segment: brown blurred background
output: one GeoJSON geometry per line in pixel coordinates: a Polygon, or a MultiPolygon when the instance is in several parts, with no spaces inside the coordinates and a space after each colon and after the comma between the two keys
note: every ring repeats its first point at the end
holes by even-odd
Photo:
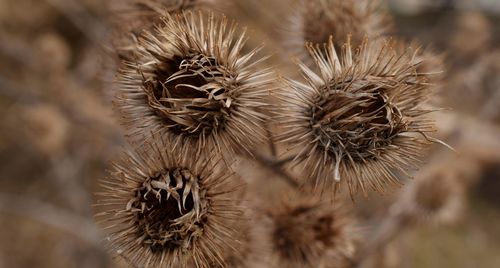
{"type": "MultiPolygon", "coordinates": [[[[113,116],[109,86],[114,74],[109,57],[109,40],[112,34],[110,13],[107,1],[93,0],[0,0],[0,267],[122,267],[120,263],[113,260],[101,243],[102,235],[94,222],[92,206],[98,180],[105,177],[108,164],[121,150],[124,142],[120,128],[113,116]]],[[[449,171],[467,181],[468,189],[464,202],[468,204],[455,224],[440,227],[424,226],[405,231],[389,244],[383,255],[386,267],[500,267],[500,109],[500,1],[492,0],[391,0],[389,4],[396,23],[396,34],[409,39],[414,39],[444,56],[447,67],[442,87],[434,102],[450,109],[434,114],[438,124],[437,136],[457,149],[458,155],[439,145],[432,149],[424,163],[445,172],[449,171]]],[[[234,0],[226,11],[250,27],[251,43],[266,43],[269,53],[280,49],[274,31],[287,11],[279,8],[284,1],[234,0]],[[275,15],[269,10],[280,10],[275,15]]],[[[361,232],[365,237],[382,220],[390,204],[398,196],[396,192],[383,195],[373,195],[353,206],[360,218],[361,232]]],[[[276,65],[283,64],[282,59],[274,58],[276,65]]]]}

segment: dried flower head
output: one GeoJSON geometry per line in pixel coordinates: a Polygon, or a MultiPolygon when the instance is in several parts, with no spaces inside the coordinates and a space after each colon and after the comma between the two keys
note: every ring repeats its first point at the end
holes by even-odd
{"type": "Polygon", "coordinates": [[[319,75],[301,62],[300,67],[306,82],[288,80],[286,88],[280,92],[283,103],[281,120],[284,130],[279,137],[280,142],[289,144],[289,150],[296,154],[294,164],[301,164],[309,177],[326,186],[339,183],[343,178],[347,183],[352,195],[360,189],[364,192],[367,188],[382,191],[389,185],[398,183],[394,170],[407,174],[404,170],[414,165],[424,144],[429,140],[435,140],[425,134],[432,131],[432,121],[427,120],[422,116],[429,112],[424,106],[429,85],[424,82],[426,76],[417,72],[419,62],[415,60],[415,50],[409,48],[402,54],[392,48],[393,43],[389,41],[370,42],[366,41],[357,49],[353,50],[350,42],[344,45],[342,57],[338,57],[332,39],[324,50],[308,45],[310,52],[320,70],[319,75]]]}
{"type": "Polygon", "coordinates": [[[459,219],[464,206],[464,185],[460,180],[456,173],[438,166],[438,169],[435,168],[422,174],[403,191],[399,201],[396,204],[397,211],[403,215],[407,215],[412,220],[418,222],[430,223],[439,225],[452,223],[459,219]]]}
{"type": "Polygon", "coordinates": [[[180,157],[159,148],[166,148],[165,144],[151,146],[154,148],[147,153],[134,152],[126,154],[122,160],[114,165],[109,178],[102,181],[103,188],[98,205],[104,212],[98,214],[110,234],[108,238],[114,251],[136,267],[210,267],[208,263],[215,263],[219,266],[224,267],[223,253],[234,250],[233,239],[238,233],[233,227],[241,218],[238,202],[232,200],[235,189],[228,180],[233,175],[216,162],[187,155],[180,157]]]}
{"type": "Polygon", "coordinates": [[[258,48],[244,55],[240,53],[246,39],[244,30],[239,37],[234,36],[237,30],[234,24],[229,24],[225,18],[219,19],[212,14],[208,17],[200,13],[187,12],[175,17],[168,15],[163,19],[163,24],[153,33],[148,33],[140,40],[137,50],[137,62],[128,64],[121,72],[119,79],[120,86],[115,103],[132,141],[141,140],[150,133],[158,133],[169,140],[174,148],[195,149],[198,154],[203,147],[205,152],[214,151],[225,151],[230,155],[235,152],[249,152],[251,147],[265,138],[263,124],[265,120],[266,99],[269,94],[273,76],[268,68],[255,68],[263,59],[253,60],[259,50],[258,48]]]}
{"type": "Polygon", "coordinates": [[[354,256],[355,250],[355,246],[352,229],[352,222],[345,212],[338,208],[334,208],[331,204],[324,203],[318,199],[304,193],[297,193],[292,197],[286,198],[281,205],[274,208],[269,213],[272,223],[270,224],[269,237],[271,245],[273,267],[335,267],[339,268],[346,267],[350,258],[354,256]]]}
{"type": "Polygon", "coordinates": [[[356,46],[360,45],[365,37],[373,39],[386,35],[391,28],[391,20],[388,14],[383,8],[379,0],[299,0],[296,11],[291,17],[287,34],[286,43],[292,53],[299,56],[303,59],[308,58],[308,53],[304,46],[306,42],[311,42],[315,44],[320,44],[327,43],[332,34],[338,42],[335,45],[337,49],[341,47],[349,35],[353,43],[356,46]]]}

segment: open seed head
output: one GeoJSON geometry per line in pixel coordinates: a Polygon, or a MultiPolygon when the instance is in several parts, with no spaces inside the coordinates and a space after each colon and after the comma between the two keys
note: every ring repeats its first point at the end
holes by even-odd
{"type": "Polygon", "coordinates": [[[406,170],[417,163],[422,149],[431,139],[426,133],[433,131],[432,121],[426,119],[424,115],[430,112],[424,105],[430,85],[425,82],[426,75],[417,72],[418,62],[415,57],[416,50],[409,48],[402,54],[392,48],[393,43],[389,41],[364,42],[358,49],[354,50],[349,42],[343,46],[342,57],[338,57],[332,39],[323,49],[309,45],[310,52],[320,72],[316,73],[301,62],[300,67],[306,82],[288,80],[281,91],[282,109],[281,124],[284,130],[278,137],[279,141],[288,145],[289,152],[295,155],[294,163],[301,166],[305,175],[315,181],[323,189],[342,181],[346,182],[352,195],[360,189],[364,192],[368,189],[383,191],[390,185],[399,184],[395,171],[406,174],[406,170]]]}
{"type": "Polygon", "coordinates": [[[392,24],[391,18],[382,6],[379,0],[298,0],[296,9],[290,18],[289,28],[286,30],[287,34],[285,41],[287,46],[292,54],[299,56],[302,60],[310,59],[305,45],[306,41],[316,44],[328,43],[330,36],[334,36],[338,42],[334,43],[338,50],[347,39],[349,35],[354,46],[359,46],[365,38],[375,39],[385,35],[390,31],[392,24]]]}
{"type": "Polygon", "coordinates": [[[338,268],[347,267],[348,260],[354,256],[355,250],[355,240],[352,226],[353,222],[341,208],[335,208],[329,203],[324,203],[317,198],[304,194],[297,194],[292,197],[284,199],[281,205],[274,207],[269,213],[271,220],[269,231],[270,246],[272,255],[271,261],[275,267],[325,267],[338,268]]]}
{"type": "Polygon", "coordinates": [[[267,104],[273,80],[273,74],[270,69],[258,67],[263,58],[255,59],[258,48],[244,55],[240,54],[246,39],[245,31],[236,36],[237,28],[224,18],[216,18],[213,14],[206,16],[201,13],[187,12],[176,16],[165,15],[163,24],[153,32],[146,33],[137,46],[137,62],[128,64],[121,72],[118,79],[119,87],[116,97],[115,105],[127,130],[127,134],[132,142],[140,142],[153,133],[158,133],[163,138],[167,139],[172,148],[185,149],[195,153],[216,151],[220,152],[224,151],[228,157],[236,153],[250,152],[251,147],[265,139],[263,124],[266,119],[267,104]]]}
{"type": "Polygon", "coordinates": [[[190,155],[180,156],[171,154],[163,149],[166,145],[152,145],[153,149],[146,152],[128,152],[120,162],[115,163],[110,173],[110,177],[102,181],[102,191],[97,205],[101,212],[97,216],[109,234],[107,238],[114,253],[122,257],[132,265],[138,267],[211,267],[208,263],[213,263],[220,267],[226,267],[223,255],[236,249],[234,238],[239,233],[233,227],[242,219],[238,201],[233,200],[235,188],[231,182],[233,174],[225,169],[223,165],[218,165],[217,161],[205,160],[190,155]]]}

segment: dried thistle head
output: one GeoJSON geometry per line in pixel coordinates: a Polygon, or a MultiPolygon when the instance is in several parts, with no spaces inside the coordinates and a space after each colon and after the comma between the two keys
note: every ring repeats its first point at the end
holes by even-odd
{"type": "Polygon", "coordinates": [[[269,235],[272,257],[273,267],[347,267],[349,259],[353,257],[355,252],[355,246],[352,228],[352,222],[343,210],[339,208],[335,208],[330,204],[324,203],[317,198],[311,196],[304,193],[298,193],[284,199],[281,205],[273,208],[269,213],[271,221],[269,225],[269,235]]]}
{"type": "Polygon", "coordinates": [[[316,181],[316,185],[327,186],[336,184],[345,180],[352,195],[360,189],[364,192],[368,188],[382,192],[389,185],[398,183],[395,170],[405,174],[408,167],[414,166],[423,147],[431,138],[425,134],[432,131],[432,121],[426,120],[424,116],[429,110],[423,107],[430,85],[424,82],[426,75],[417,73],[419,62],[415,60],[413,49],[409,48],[402,54],[392,48],[393,43],[389,41],[365,42],[358,49],[353,50],[350,42],[344,45],[342,57],[338,57],[332,39],[323,49],[309,45],[309,50],[321,73],[317,74],[303,63],[299,64],[306,82],[287,80],[285,88],[281,91],[282,107],[281,123],[284,130],[278,137],[281,142],[287,144],[290,151],[296,156],[293,162],[297,165],[301,165],[305,174],[316,181]]]}
{"type": "Polygon", "coordinates": [[[435,225],[450,224],[458,220],[464,207],[464,184],[459,180],[459,175],[452,171],[440,167],[428,170],[422,174],[403,191],[400,198],[396,204],[397,211],[407,216],[412,220],[416,222],[430,223],[435,225]]]}
{"type": "Polygon", "coordinates": [[[108,239],[115,254],[120,255],[131,264],[138,267],[210,267],[209,262],[225,268],[223,253],[234,250],[233,239],[238,233],[233,226],[240,220],[241,214],[238,202],[233,200],[234,188],[229,181],[234,175],[216,162],[189,155],[180,156],[172,154],[161,148],[166,148],[166,144],[154,145],[147,153],[137,151],[127,153],[120,162],[115,163],[110,173],[110,177],[102,181],[103,190],[99,195],[98,207],[103,211],[97,216],[103,223],[109,233],[108,239]]]}
{"type": "Polygon", "coordinates": [[[304,45],[307,41],[316,44],[328,43],[330,36],[334,36],[338,42],[334,44],[338,50],[350,35],[352,42],[355,46],[360,45],[365,37],[372,39],[378,38],[385,35],[390,31],[392,23],[388,14],[383,8],[379,0],[298,0],[296,11],[291,17],[287,34],[286,43],[292,53],[303,59],[307,59],[309,55],[304,45]]]}
{"type": "Polygon", "coordinates": [[[128,131],[128,135],[133,142],[140,141],[151,133],[156,133],[169,140],[172,147],[189,150],[194,149],[193,153],[216,151],[225,151],[230,155],[236,152],[249,152],[251,147],[265,138],[263,124],[266,118],[265,112],[273,78],[272,72],[266,68],[256,68],[263,59],[254,59],[259,49],[258,48],[244,55],[239,54],[246,40],[245,31],[236,37],[237,27],[223,18],[216,18],[213,14],[206,16],[201,13],[187,12],[177,16],[166,15],[161,26],[154,32],[145,34],[137,48],[137,62],[127,64],[118,77],[119,86],[115,104],[128,131]]]}

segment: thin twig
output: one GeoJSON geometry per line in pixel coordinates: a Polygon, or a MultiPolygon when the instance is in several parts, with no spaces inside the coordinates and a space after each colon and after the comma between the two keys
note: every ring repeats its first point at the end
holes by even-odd
{"type": "Polygon", "coordinates": [[[300,185],[292,176],[282,169],[282,165],[285,163],[290,161],[294,157],[286,158],[288,159],[279,160],[272,158],[270,158],[258,152],[253,152],[253,154],[258,163],[270,169],[291,186],[295,188],[300,188],[300,185]]]}
{"type": "Polygon", "coordinates": [[[409,227],[413,226],[411,219],[407,214],[401,213],[394,213],[389,215],[375,231],[371,238],[360,251],[358,255],[355,258],[351,259],[350,268],[362,268],[364,263],[372,256],[380,251],[399,234],[409,227]]]}

